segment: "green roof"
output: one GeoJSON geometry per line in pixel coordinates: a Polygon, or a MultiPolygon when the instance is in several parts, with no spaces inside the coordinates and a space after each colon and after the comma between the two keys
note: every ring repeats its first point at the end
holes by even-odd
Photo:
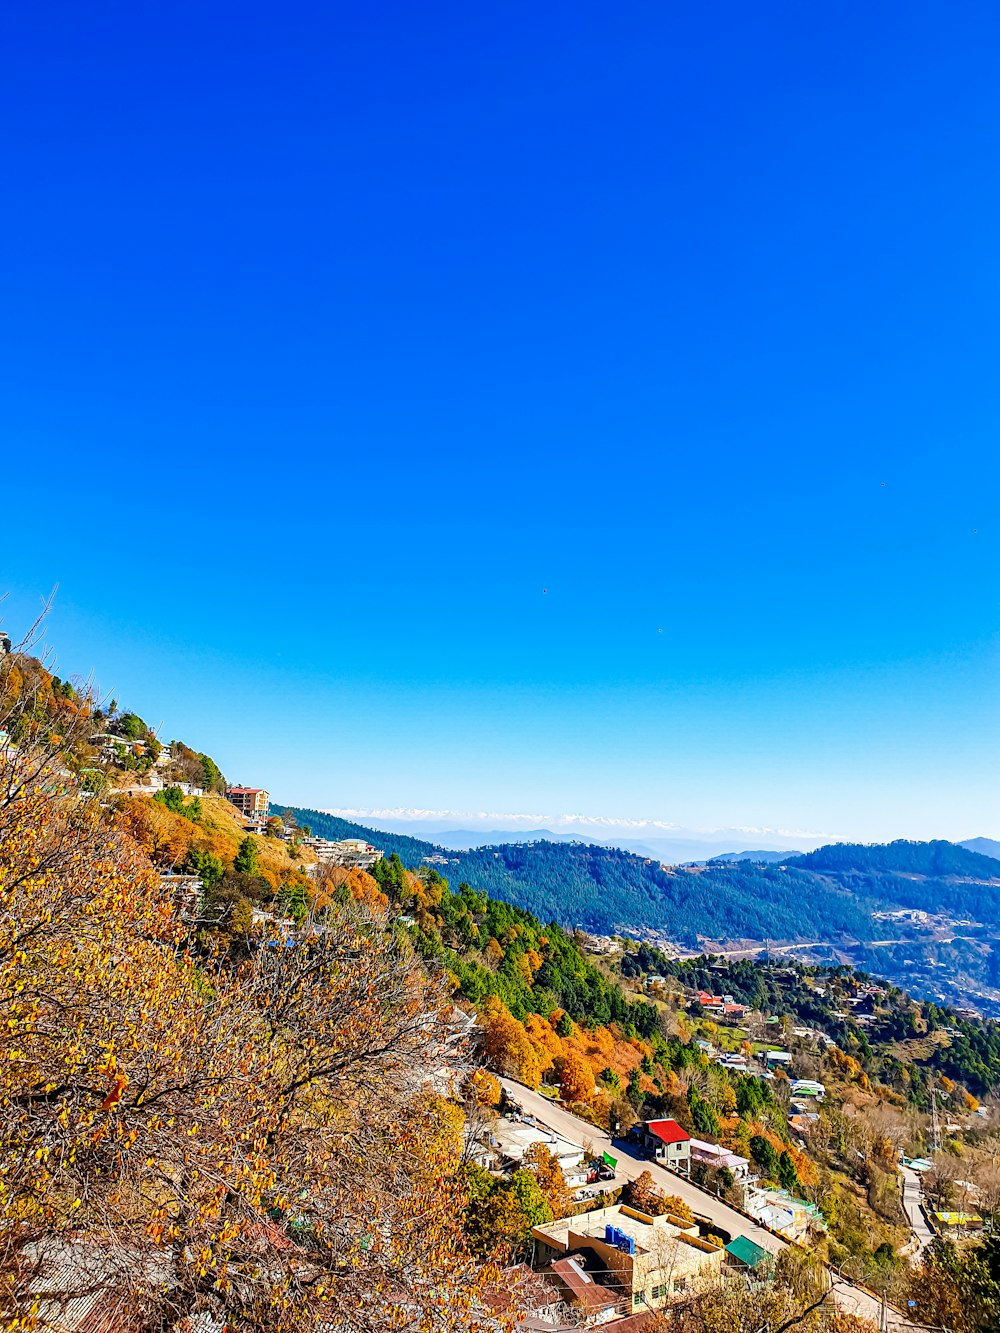
{"type": "Polygon", "coordinates": [[[754,1269],[771,1260],[771,1255],[764,1249],[743,1235],[737,1237],[724,1247],[726,1252],[747,1266],[754,1269]]]}

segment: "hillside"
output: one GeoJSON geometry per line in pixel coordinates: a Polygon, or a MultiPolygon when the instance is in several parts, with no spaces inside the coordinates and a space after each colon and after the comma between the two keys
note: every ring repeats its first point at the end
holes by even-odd
{"type": "Polygon", "coordinates": [[[429,858],[446,858],[442,870],[453,883],[468,882],[472,887],[530,910],[543,919],[600,933],[643,927],[657,929],[694,948],[702,938],[817,938],[816,932],[867,937],[872,927],[863,903],[830,882],[799,872],[779,872],[776,868],[742,864],[696,868],[663,868],[656,862],[619,849],[578,843],[534,842],[452,851],[404,835],[384,833],[312,810],[293,808],[298,822],[329,838],[365,838],[414,869],[429,858]],[[803,902],[806,884],[812,895],[807,911],[803,902]]]}
{"type": "Polygon", "coordinates": [[[595,934],[650,933],[692,949],[738,942],[752,949],[768,940],[798,946],[815,945],[813,956],[854,963],[937,1002],[971,1007],[1000,1017],[1000,861],[947,842],[915,843],[901,840],[887,845],[836,844],[771,865],[742,860],[672,868],[620,849],[578,843],[522,842],[455,852],[405,835],[385,833],[317,812],[297,808],[297,819],[330,838],[362,837],[398,856],[410,870],[430,862],[456,884],[463,882],[566,927],[579,926],[595,934]]]}
{"type": "Polygon", "coordinates": [[[963,846],[942,840],[925,842],[898,840],[885,844],[857,844],[841,843],[824,846],[810,853],[788,857],[786,863],[821,872],[883,874],[907,874],[941,878],[952,877],[967,879],[1000,879],[1000,861],[963,846]]]}
{"type": "Polygon", "coordinates": [[[971,851],[996,859],[1000,860],[1000,841],[984,837],[979,837],[965,840],[958,845],[971,851]]]}

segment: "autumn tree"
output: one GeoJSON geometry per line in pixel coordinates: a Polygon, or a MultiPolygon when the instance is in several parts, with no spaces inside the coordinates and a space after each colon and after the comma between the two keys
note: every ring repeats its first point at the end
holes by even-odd
{"type": "Polygon", "coordinates": [[[649,1215],[656,1216],[668,1213],[688,1223],[693,1222],[693,1214],[690,1208],[679,1196],[666,1194],[657,1187],[648,1168],[626,1185],[625,1194],[628,1204],[649,1215]]]}
{"type": "MultiPolygon", "coordinates": [[[[237,965],[228,954],[197,951],[143,851],[97,804],[59,790],[58,753],[24,741],[3,763],[0,793],[0,993],[6,1036],[0,1090],[0,1319],[28,1331],[47,1318],[37,1294],[44,1286],[64,1302],[86,1294],[111,1327],[173,1328],[199,1314],[235,1330],[406,1329],[447,1330],[495,1326],[482,1301],[483,1272],[472,1262],[462,1231],[461,1133],[427,1086],[427,1070],[450,1068],[457,1084],[467,1073],[444,1025],[449,1003],[381,914],[351,902],[339,906],[322,932],[302,932],[289,948],[253,949],[237,965]]],[[[538,1183],[526,1172],[525,1200],[538,1183]]]]}
{"type": "Polygon", "coordinates": [[[560,1095],[567,1102],[587,1102],[594,1096],[595,1082],[592,1068],[582,1057],[573,1052],[557,1057],[555,1068],[559,1081],[560,1095]]]}
{"type": "Polygon", "coordinates": [[[534,1143],[525,1151],[522,1161],[523,1167],[533,1173],[543,1196],[555,1218],[565,1217],[569,1212],[572,1204],[572,1197],[559,1161],[548,1147],[543,1143],[534,1143]]]}
{"type": "Polygon", "coordinates": [[[489,1065],[499,1073],[518,1080],[532,1088],[537,1088],[541,1080],[541,1074],[538,1057],[521,1025],[498,997],[492,996],[485,1001],[481,1015],[484,1032],[484,1055],[489,1065]]]}
{"type": "Polygon", "coordinates": [[[466,1168],[468,1198],[464,1213],[465,1229],[475,1252],[481,1259],[494,1259],[505,1265],[530,1253],[532,1227],[552,1221],[553,1213],[533,1172],[527,1169],[519,1169],[507,1178],[497,1178],[481,1167],[471,1165],[466,1168]]]}

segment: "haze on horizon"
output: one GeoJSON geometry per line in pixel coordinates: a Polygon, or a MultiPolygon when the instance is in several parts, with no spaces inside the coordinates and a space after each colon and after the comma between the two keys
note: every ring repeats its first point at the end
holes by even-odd
{"type": "Polygon", "coordinates": [[[11,206],[0,218],[7,255],[0,405],[5,477],[4,624],[17,638],[54,584],[60,589],[46,632],[62,674],[87,673],[154,724],[212,754],[231,779],[268,786],[278,801],[355,811],[545,812],[600,821],[658,821],[685,836],[773,829],[820,840],[998,836],[998,287],[1000,89],[993,68],[1000,18],[996,6],[747,10],[640,4],[623,14],[600,6],[300,5],[292,11],[181,0],[167,12],[112,3],[97,10],[9,8],[0,18],[6,60],[0,139],[11,206]]]}

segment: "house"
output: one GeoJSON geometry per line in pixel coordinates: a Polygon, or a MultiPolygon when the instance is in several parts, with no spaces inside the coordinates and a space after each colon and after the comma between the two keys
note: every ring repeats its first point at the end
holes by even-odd
{"type": "Polygon", "coordinates": [[[690,1160],[718,1169],[728,1169],[737,1180],[747,1180],[750,1175],[750,1163],[748,1159],[729,1151],[720,1145],[698,1139],[692,1138],[690,1142],[690,1160]]]}
{"type": "Polygon", "coordinates": [[[161,872],[158,877],[161,885],[170,893],[173,905],[178,914],[183,917],[197,917],[200,899],[205,887],[200,876],[196,874],[180,874],[169,872],[161,872]]]}
{"type": "Polygon", "coordinates": [[[501,1118],[479,1136],[486,1151],[484,1155],[496,1163],[498,1169],[511,1170],[519,1168],[525,1153],[535,1144],[543,1144],[557,1161],[570,1188],[576,1188],[587,1183],[587,1172],[583,1147],[538,1124],[501,1118]]]}
{"type": "Polygon", "coordinates": [[[662,1307],[672,1295],[718,1278],[722,1270],[723,1249],[699,1238],[697,1226],[667,1214],[656,1217],[626,1206],[617,1205],[533,1228],[536,1262],[551,1267],[565,1257],[584,1255],[584,1272],[593,1262],[586,1253],[595,1255],[598,1267],[588,1273],[618,1294],[618,1312],[623,1314],[662,1307]]]}
{"type": "Polygon", "coordinates": [[[811,1225],[825,1230],[825,1224],[818,1207],[794,1196],[782,1189],[747,1189],[744,1198],[744,1211],[763,1225],[790,1241],[803,1242],[807,1237],[811,1225]]]}
{"type": "Polygon", "coordinates": [[[742,1274],[752,1274],[756,1277],[768,1280],[773,1274],[774,1256],[745,1236],[739,1235],[725,1246],[726,1257],[726,1267],[735,1272],[742,1274]]]}
{"type": "Polygon", "coordinates": [[[791,1093],[793,1097],[800,1098],[807,1097],[822,1101],[825,1095],[825,1085],[815,1080],[805,1079],[794,1079],[791,1084],[791,1093]]]}
{"type": "Polygon", "coordinates": [[[935,1221],[942,1227],[951,1232],[971,1230],[981,1230],[983,1226],[983,1219],[980,1215],[964,1212],[955,1212],[935,1211],[932,1215],[935,1221]]]}
{"type": "Polygon", "coordinates": [[[789,1118],[789,1125],[798,1135],[806,1135],[811,1133],[819,1119],[815,1112],[794,1112],[789,1118]]]}
{"type": "Polygon", "coordinates": [[[626,1298],[619,1287],[605,1286],[602,1280],[607,1267],[592,1247],[585,1247],[552,1261],[548,1270],[565,1301],[576,1309],[585,1321],[592,1324],[606,1323],[625,1311],[626,1298]]]}
{"type": "Polygon", "coordinates": [[[766,1062],[769,1066],[774,1064],[787,1065],[792,1062],[793,1057],[790,1052],[783,1050],[770,1050],[765,1053],[765,1058],[766,1062]]]}
{"type": "Polygon", "coordinates": [[[687,1132],[674,1119],[660,1119],[641,1122],[639,1129],[640,1137],[643,1146],[656,1161],[672,1169],[689,1172],[691,1139],[687,1132]]]}
{"type": "Polygon", "coordinates": [[[514,1306],[520,1313],[514,1328],[529,1333],[569,1333],[567,1322],[562,1316],[564,1309],[564,1297],[557,1284],[546,1275],[534,1272],[526,1264],[517,1264],[500,1270],[498,1283],[484,1289],[484,1300],[496,1316],[502,1315],[514,1306]]]}
{"type": "Polygon", "coordinates": [[[266,820],[269,813],[269,794],[266,790],[243,787],[227,787],[226,792],[226,797],[245,817],[256,822],[266,820]]]}
{"type": "Polygon", "coordinates": [[[724,1068],[740,1071],[746,1071],[748,1068],[748,1061],[746,1056],[742,1054],[732,1053],[726,1053],[719,1056],[714,1062],[724,1068]]]}

